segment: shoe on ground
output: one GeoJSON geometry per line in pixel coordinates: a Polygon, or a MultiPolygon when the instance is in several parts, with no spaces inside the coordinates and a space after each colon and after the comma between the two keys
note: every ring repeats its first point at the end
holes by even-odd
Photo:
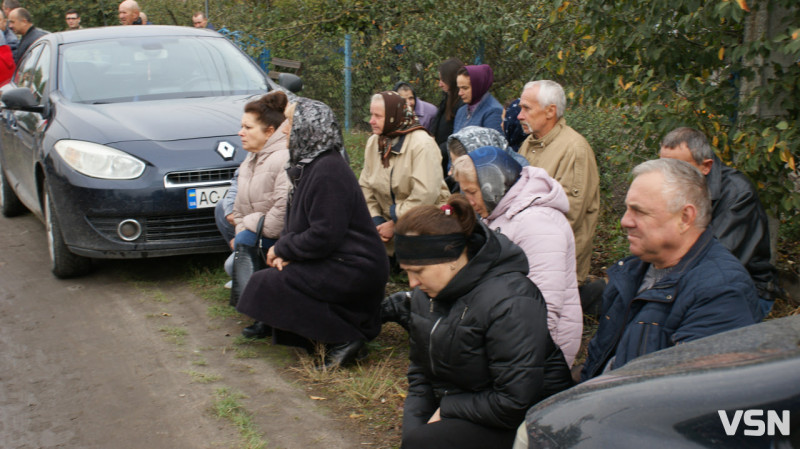
{"type": "Polygon", "coordinates": [[[266,338],[272,335],[272,330],[271,326],[259,321],[255,321],[253,324],[247,327],[242,330],[242,335],[247,338],[260,339],[266,338]]]}
{"type": "Polygon", "coordinates": [[[338,344],[327,345],[326,352],[323,364],[317,368],[328,370],[352,364],[359,360],[366,358],[366,349],[364,339],[338,344]]]}

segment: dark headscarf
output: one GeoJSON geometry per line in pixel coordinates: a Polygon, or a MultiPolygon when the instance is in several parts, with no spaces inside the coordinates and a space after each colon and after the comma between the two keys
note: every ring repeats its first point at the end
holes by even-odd
{"type": "Polygon", "coordinates": [[[468,153],[475,166],[477,174],[477,182],[480,187],[483,200],[488,213],[492,212],[503,197],[520,177],[522,166],[503,150],[496,147],[487,146],[468,153]]]}
{"type": "Polygon", "coordinates": [[[469,75],[472,95],[469,105],[474,105],[478,103],[489,90],[492,85],[494,80],[493,76],[493,72],[490,66],[486,64],[482,64],[480,65],[470,65],[464,66],[469,75]]]}
{"type": "Polygon", "coordinates": [[[290,165],[296,165],[302,162],[306,164],[324,152],[330,150],[334,150],[341,153],[343,146],[343,141],[341,129],[332,111],[328,106],[321,102],[303,97],[298,97],[293,117],[289,140],[290,165]]]}
{"type": "Polygon", "coordinates": [[[404,98],[396,92],[392,91],[385,91],[380,93],[384,101],[385,109],[385,116],[383,129],[378,140],[378,149],[381,155],[383,166],[388,168],[389,164],[388,156],[392,148],[391,143],[391,139],[398,136],[404,135],[417,130],[423,130],[427,131],[418,121],[413,111],[408,106],[404,98]]]}
{"type": "Polygon", "coordinates": [[[509,146],[513,151],[518,152],[522,142],[529,136],[525,132],[519,121],[518,116],[521,110],[520,105],[520,99],[516,99],[510,104],[506,110],[503,125],[504,133],[509,146]]]}
{"type": "Polygon", "coordinates": [[[403,81],[399,81],[394,85],[393,90],[393,91],[398,92],[401,87],[405,87],[409,89],[412,93],[413,99],[414,97],[415,105],[417,102],[417,98],[416,93],[413,87],[407,82],[403,81]]]}

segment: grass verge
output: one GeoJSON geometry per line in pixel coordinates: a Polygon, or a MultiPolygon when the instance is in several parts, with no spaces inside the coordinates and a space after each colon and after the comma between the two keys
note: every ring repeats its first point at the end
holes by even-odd
{"type": "Polygon", "coordinates": [[[235,426],[244,442],[243,449],[267,449],[267,443],[259,432],[254,423],[251,415],[243,406],[241,402],[246,396],[242,393],[231,389],[227,387],[223,387],[216,390],[214,394],[214,400],[212,406],[213,413],[218,417],[228,421],[235,426]]]}

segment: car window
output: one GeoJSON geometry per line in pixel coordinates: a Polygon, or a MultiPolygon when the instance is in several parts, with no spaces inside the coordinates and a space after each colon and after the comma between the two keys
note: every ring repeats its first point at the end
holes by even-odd
{"type": "Polygon", "coordinates": [[[93,103],[106,103],[194,97],[217,96],[258,93],[268,90],[264,74],[227,39],[215,37],[153,37],[134,40],[126,39],[110,39],[64,45],[60,51],[58,88],[67,99],[74,102],[93,103]]]}
{"type": "Polygon", "coordinates": [[[43,48],[37,62],[33,68],[31,80],[31,89],[40,104],[50,77],[51,58],[49,45],[43,45],[43,48]]]}
{"type": "Polygon", "coordinates": [[[33,77],[33,68],[45,44],[42,44],[35,47],[28,52],[26,54],[19,64],[14,79],[15,84],[20,87],[30,87],[33,77]]]}

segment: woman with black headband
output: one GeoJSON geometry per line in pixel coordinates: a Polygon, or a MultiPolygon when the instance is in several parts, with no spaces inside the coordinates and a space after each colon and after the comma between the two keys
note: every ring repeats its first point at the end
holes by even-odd
{"type": "Polygon", "coordinates": [[[396,229],[396,257],[402,268],[406,270],[412,287],[409,328],[410,344],[409,389],[404,408],[402,447],[418,449],[431,448],[512,448],[516,430],[529,407],[548,396],[569,387],[571,383],[570,373],[560,349],[551,340],[547,325],[547,310],[541,293],[527,277],[528,264],[523,251],[502,235],[494,233],[477,221],[471,205],[462,195],[453,195],[444,207],[423,206],[412,209],[398,221],[396,229]]]}

